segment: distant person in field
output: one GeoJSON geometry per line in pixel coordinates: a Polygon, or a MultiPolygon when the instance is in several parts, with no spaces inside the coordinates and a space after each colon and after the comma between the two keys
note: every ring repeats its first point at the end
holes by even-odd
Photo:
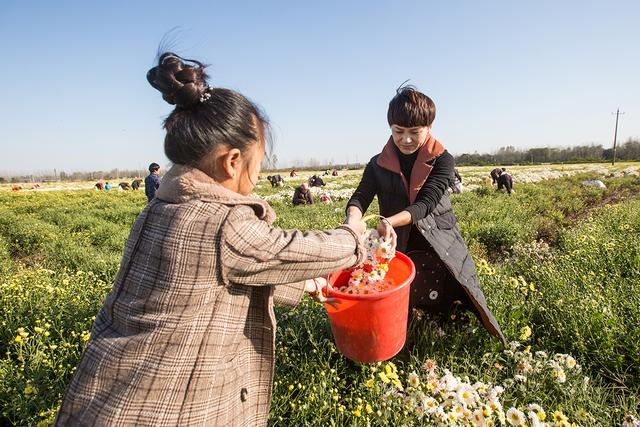
{"type": "Polygon", "coordinates": [[[381,216],[377,228],[378,233],[394,242],[398,250],[407,254],[416,264],[416,277],[411,285],[409,306],[448,320],[448,313],[458,305],[476,314],[488,332],[505,344],[506,342],[499,325],[487,306],[480,284],[473,260],[462,237],[447,191],[454,174],[454,158],[431,133],[436,111],[434,101],[410,85],[399,88],[389,104],[387,116],[391,134],[381,152],[369,161],[358,186],[348,203],[345,222],[360,221],[376,195],[381,216]]]}
{"type": "Polygon", "coordinates": [[[276,356],[274,304],[295,307],[306,292],[319,301],[327,301],[320,292],[327,282],[321,277],[358,265],[366,259],[366,249],[361,241],[366,225],[361,221],[329,230],[300,232],[272,226],[276,214],[266,201],[250,195],[256,185],[269,140],[269,123],[258,107],[241,94],[231,90],[209,86],[202,63],[165,52],[147,75],[147,79],[175,109],[165,120],[165,154],[174,165],[165,173],[161,186],[133,224],[115,282],[95,320],[81,360],[64,395],[54,426],[267,426],[276,356]]]}
{"type": "Polygon", "coordinates": [[[332,203],[332,199],[329,193],[322,193],[319,198],[320,202],[324,204],[330,204],[332,203]]]}
{"type": "Polygon", "coordinates": [[[338,176],[338,172],[337,169],[333,169],[332,174],[332,176],[338,176]]]}
{"type": "Polygon", "coordinates": [[[310,205],[314,203],[313,197],[310,190],[308,184],[304,183],[298,186],[297,186],[294,192],[293,199],[293,206],[302,205],[310,205]]]}
{"type": "Polygon", "coordinates": [[[137,178],[133,180],[131,184],[132,189],[135,191],[139,189],[142,181],[142,180],[137,178]]]}
{"type": "Polygon", "coordinates": [[[128,182],[122,182],[118,184],[121,190],[130,190],[131,188],[128,182]]]}
{"type": "Polygon", "coordinates": [[[450,182],[450,188],[452,193],[455,194],[461,194],[463,190],[462,185],[462,178],[457,169],[455,167],[453,173],[453,178],[450,182]]]}
{"type": "Polygon", "coordinates": [[[496,184],[497,182],[498,177],[501,175],[504,169],[505,168],[494,168],[490,173],[490,175],[492,180],[492,184],[496,184]]]}
{"type": "Polygon", "coordinates": [[[103,190],[104,186],[103,182],[102,181],[95,183],[95,188],[98,190],[103,190]]]}
{"type": "Polygon", "coordinates": [[[267,176],[267,180],[270,182],[272,187],[282,187],[284,184],[284,180],[281,175],[277,174],[272,176],[267,176]]]}
{"type": "Polygon", "coordinates": [[[308,183],[310,187],[318,187],[325,186],[326,184],[323,179],[319,176],[317,175],[313,175],[313,176],[309,178],[308,183]]]}
{"type": "Polygon", "coordinates": [[[497,179],[497,190],[501,190],[504,188],[510,196],[512,194],[513,190],[513,181],[512,176],[508,173],[507,173],[505,168],[502,168],[502,172],[498,178],[497,179]]]}
{"type": "Polygon", "coordinates": [[[105,182],[104,189],[104,190],[109,191],[111,190],[111,184],[110,186],[109,182],[105,182]]]}
{"type": "Polygon", "coordinates": [[[297,176],[296,170],[294,169],[292,169],[290,173],[290,177],[294,177],[297,176]]]}
{"type": "Polygon", "coordinates": [[[160,180],[159,175],[160,165],[154,162],[150,164],[148,168],[149,174],[145,179],[145,193],[149,203],[154,198],[157,191],[160,185],[160,180]]]}

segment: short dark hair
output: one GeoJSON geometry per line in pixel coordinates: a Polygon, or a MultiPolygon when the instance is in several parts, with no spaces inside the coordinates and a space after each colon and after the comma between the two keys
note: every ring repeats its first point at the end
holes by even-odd
{"type": "Polygon", "coordinates": [[[154,162],[155,163],[151,163],[148,168],[149,171],[152,172],[158,171],[160,169],[160,165],[154,162]]]}
{"type": "Polygon", "coordinates": [[[422,93],[412,86],[401,86],[390,102],[387,115],[389,126],[396,125],[404,127],[417,127],[430,126],[433,122],[435,118],[436,110],[434,102],[429,97],[422,93]]]}
{"type": "Polygon", "coordinates": [[[176,107],[164,121],[164,127],[166,131],[165,144],[165,154],[174,163],[195,166],[220,143],[244,152],[253,143],[271,144],[268,119],[257,106],[239,93],[229,89],[210,87],[207,82],[206,65],[196,60],[184,59],[174,53],[166,52],[159,57],[158,64],[147,72],[147,80],[156,89],[162,93],[164,100],[176,107]]]}

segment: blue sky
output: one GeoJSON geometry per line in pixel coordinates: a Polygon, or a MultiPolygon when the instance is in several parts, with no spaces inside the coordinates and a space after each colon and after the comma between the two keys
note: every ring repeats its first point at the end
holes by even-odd
{"type": "Polygon", "coordinates": [[[152,161],[164,164],[162,120],[171,110],[144,78],[154,61],[160,40],[173,27],[176,52],[210,64],[211,85],[236,89],[262,106],[271,120],[276,136],[275,150],[282,166],[314,158],[320,161],[364,162],[379,151],[389,136],[385,110],[398,85],[407,79],[434,99],[438,110],[432,133],[453,153],[488,152],[501,147],[566,146],[593,142],[612,145],[615,108],[627,112],[620,120],[619,140],[640,136],[640,1],[603,2],[577,1],[457,1],[445,2],[413,1],[233,2],[195,1],[23,2],[4,0],[0,8],[0,45],[3,58],[0,69],[0,89],[4,99],[0,106],[0,174],[29,171],[143,168],[152,161]]]}

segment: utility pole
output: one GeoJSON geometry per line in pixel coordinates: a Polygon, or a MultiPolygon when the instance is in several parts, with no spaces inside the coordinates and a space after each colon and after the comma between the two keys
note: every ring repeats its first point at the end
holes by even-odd
{"type": "Polygon", "coordinates": [[[615,165],[616,157],[616,151],[617,135],[618,121],[619,115],[624,114],[626,114],[623,112],[621,113],[618,108],[616,112],[611,114],[616,114],[616,121],[615,126],[614,137],[613,154],[612,165],[615,165]]]}

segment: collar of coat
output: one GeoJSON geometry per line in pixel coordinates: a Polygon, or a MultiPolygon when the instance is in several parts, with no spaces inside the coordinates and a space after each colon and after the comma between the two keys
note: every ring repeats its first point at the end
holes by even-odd
{"type": "Polygon", "coordinates": [[[245,196],[227,189],[201,170],[189,166],[175,164],[163,177],[159,188],[156,193],[157,198],[170,203],[184,203],[195,200],[221,203],[227,205],[246,205],[252,207],[259,218],[266,221],[270,224],[275,220],[275,213],[267,202],[252,196],[245,196]]]}
{"type": "Polygon", "coordinates": [[[414,203],[415,198],[427,179],[433,167],[427,163],[442,154],[445,150],[444,146],[430,134],[426,142],[419,148],[417,157],[415,162],[408,183],[406,178],[402,173],[398,157],[392,137],[390,137],[377,160],[377,164],[381,167],[398,174],[402,177],[404,185],[410,200],[410,203],[414,203]]]}

